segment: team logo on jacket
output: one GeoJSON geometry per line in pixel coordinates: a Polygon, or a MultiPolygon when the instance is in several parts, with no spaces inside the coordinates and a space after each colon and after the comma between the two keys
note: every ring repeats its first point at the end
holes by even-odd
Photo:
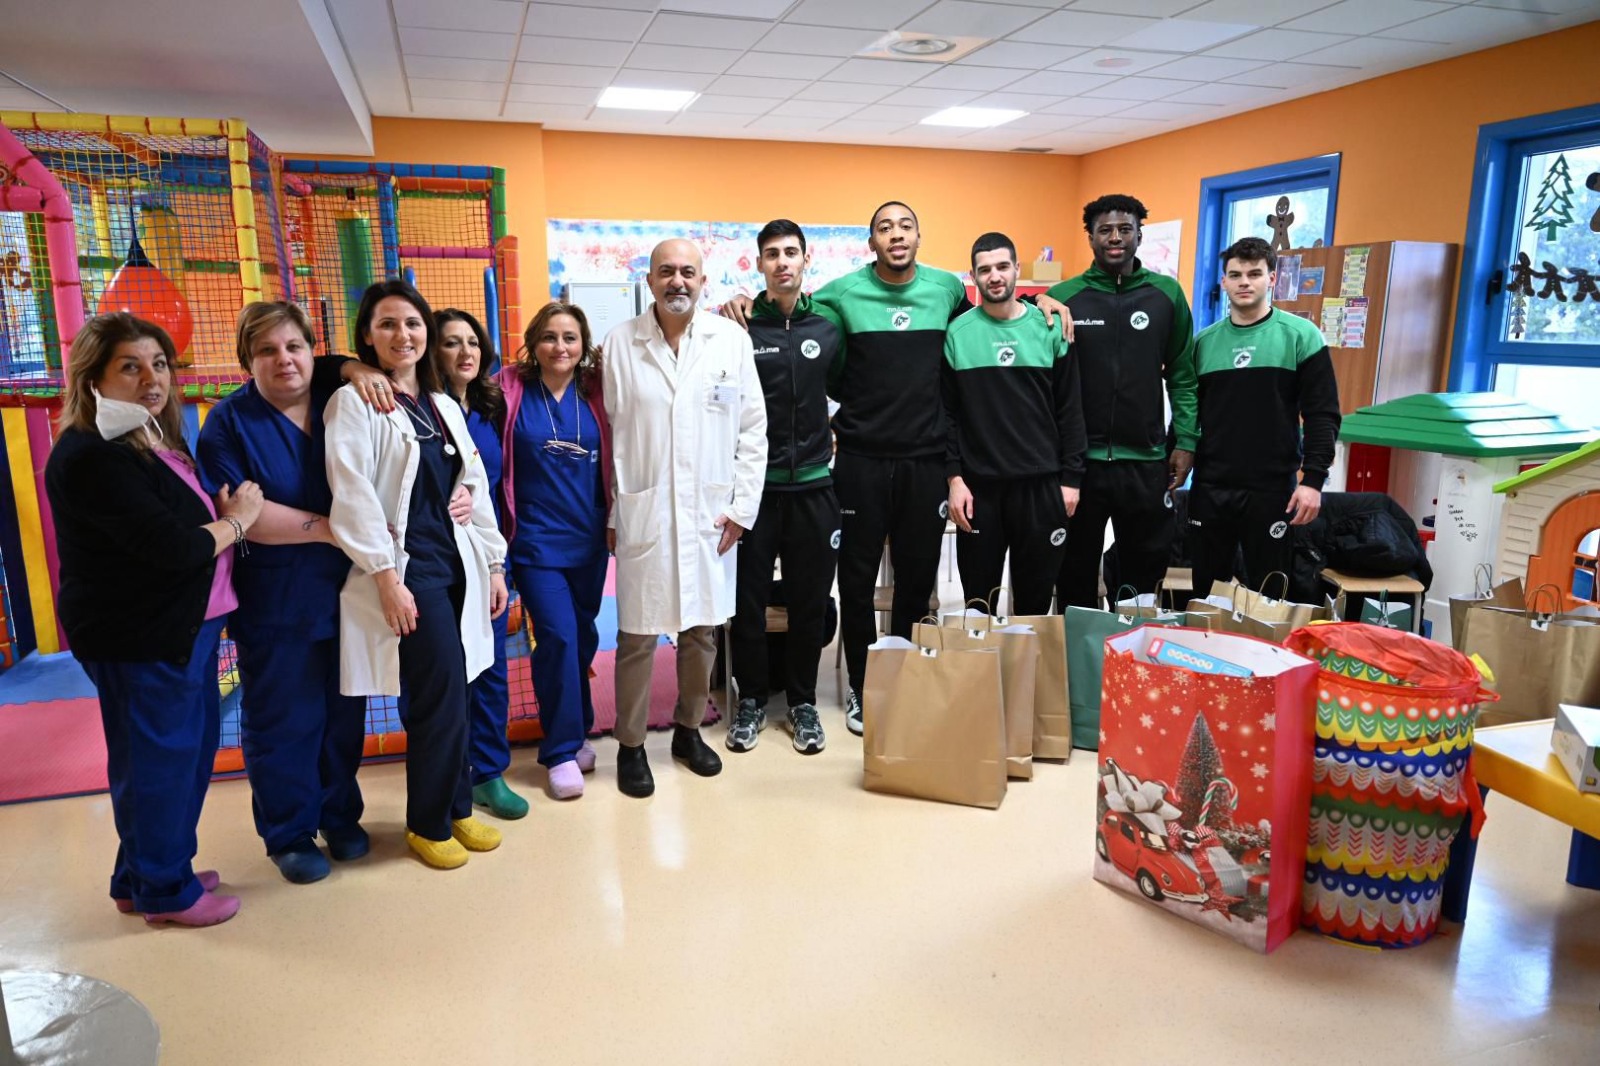
{"type": "Polygon", "coordinates": [[[1269,530],[1269,535],[1274,539],[1280,539],[1284,536],[1288,529],[1288,523],[1280,520],[1272,524],[1269,530]]]}
{"type": "Polygon", "coordinates": [[[891,324],[894,329],[898,331],[903,331],[909,328],[911,324],[911,315],[909,311],[904,309],[898,309],[892,312],[891,320],[891,324]]]}
{"type": "Polygon", "coordinates": [[[802,356],[808,359],[816,359],[820,354],[821,349],[819,343],[814,339],[807,339],[802,342],[800,349],[802,356]]]}
{"type": "Polygon", "coordinates": [[[1253,356],[1253,348],[1245,348],[1243,349],[1236,349],[1233,360],[1233,367],[1237,369],[1247,367],[1251,363],[1253,356]]]}
{"type": "Polygon", "coordinates": [[[1058,547],[1065,543],[1067,534],[1065,529],[1058,527],[1050,535],[1050,542],[1052,546],[1058,547]]]}
{"type": "Polygon", "coordinates": [[[830,547],[835,550],[839,549],[841,541],[841,531],[837,529],[832,532],[829,541],[830,547]]]}
{"type": "Polygon", "coordinates": [[[949,504],[947,500],[945,501],[941,501],[938,508],[938,514],[943,519],[948,519],[949,515],[949,504]]]}
{"type": "Polygon", "coordinates": [[[1137,330],[1145,330],[1151,322],[1148,314],[1141,310],[1133,312],[1129,320],[1131,326],[1137,330]]]}
{"type": "Polygon", "coordinates": [[[1004,346],[999,349],[997,353],[997,361],[1000,366],[1010,366],[1014,361],[1016,354],[1014,348],[1010,346],[1004,346]]]}

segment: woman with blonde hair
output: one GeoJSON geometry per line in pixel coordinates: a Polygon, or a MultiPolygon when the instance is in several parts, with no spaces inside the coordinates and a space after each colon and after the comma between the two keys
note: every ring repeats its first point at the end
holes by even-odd
{"type": "Polygon", "coordinates": [[[198,820],[213,768],[220,724],[217,655],[221,628],[236,602],[230,579],[235,546],[242,546],[262,511],[262,490],[249,479],[221,485],[214,500],[202,490],[181,431],[181,405],[172,375],[177,353],[167,332],[126,312],[96,316],[79,331],[70,349],[58,440],[46,465],[46,488],[53,511],[60,563],[59,614],[73,652],[97,688],[105,732],[112,809],[120,844],[109,889],[120,911],[143,914],[147,922],[202,926],[225,922],[239,910],[239,898],[218,893],[216,871],[193,871],[198,820]]]}
{"type": "Polygon", "coordinates": [[[524,331],[522,360],[496,375],[507,406],[503,429],[502,518],[513,578],[536,635],[530,667],[543,733],[538,760],[547,768],[551,794],[558,799],[577,798],[584,790],[583,774],[595,768],[595,751],[587,739],[594,717],[588,670],[598,648],[597,618],[603,596],[608,560],[606,529],[612,478],[610,429],[602,400],[599,356],[582,309],[554,301],[543,308],[524,331]]]}

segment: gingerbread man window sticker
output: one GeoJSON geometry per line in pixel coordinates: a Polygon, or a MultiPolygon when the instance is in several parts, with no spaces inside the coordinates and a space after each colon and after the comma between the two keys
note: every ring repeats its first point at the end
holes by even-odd
{"type": "Polygon", "coordinates": [[[1290,210],[1291,202],[1287,196],[1280,196],[1275,205],[1274,213],[1266,217],[1267,225],[1274,231],[1269,245],[1274,252],[1287,251],[1291,247],[1289,232],[1297,216],[1290,210]]]}
{"type": "MultiPolygon", "coordinates": [[[[1560,306],[1570,302],[1574,306],[1590,301],[1600,306],[1600,275],[1586,266],[1560,266],[1547,259],[1541,260],[1537,271],[1527,252],[1519,252],[1508,268],[1509,275],[1506,290],[1511,299],[1507,330],[1509,339],[1519,340],[1526,334],[1530,300],[1552,300],[1560,306]]],[[[1554,243],[1563,230],[1579,222],[1573,213],[1573,191],[1565,156],[1559,154],[1548,170],[1537,193],[1525,228],[1541,231],[1544,242],[1554,243]]],[[[1591,191],[1600,192],[1600,171],[1588,174],[1584,185],[1591,191]]],[[[1574,310],[1562,309],[1555,312],[1552,321],[1573,322],[1574,310]]],[[[1587,223],[1591,231],[1600,232],[1600,208],[1596,208],[1587,223]]]]}
{"type": "MultiPolygon", "coordinates": [[[[1586,187],[1590,190],[1600,194],[1600,171],[1588,174],[1586,181],[1586,187]]],[[[1595,232],[1600,232],[1600,207],[1597,207],[1589,222],[1590,229],[1595,232]]]]}

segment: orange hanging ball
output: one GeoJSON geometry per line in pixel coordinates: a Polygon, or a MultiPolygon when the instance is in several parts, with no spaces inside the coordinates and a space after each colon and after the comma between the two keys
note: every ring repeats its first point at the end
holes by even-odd
{"type": "Polygon", "coordinates": [[[193,320],[189,303],[184,295],[163,272],[154,266],[135,237],[131,242],[126,262],[116,273],[100,298],[96,313],[126,312],[160,325],[171,337],[175,350],[181,353],[188,349],[193,333],[193,320]]]}

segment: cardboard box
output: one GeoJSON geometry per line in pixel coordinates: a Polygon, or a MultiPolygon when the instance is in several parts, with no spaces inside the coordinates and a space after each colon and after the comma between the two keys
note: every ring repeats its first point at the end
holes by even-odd
{"type": "Polygon", "coordinates": [[[1555,721],[1552,737],[1552,748],[1580,793],[1600,794],[1600,709],[1560,703],[1555,721]]]}
{"type": "Polygon", "coordinates": [[[1056,282],[1062,280],[1062,264],[1058,261],[1045,261],[1041,260],[1032,262],[1030,269],[1029,280],[1036,282],[1056,282]]]}

